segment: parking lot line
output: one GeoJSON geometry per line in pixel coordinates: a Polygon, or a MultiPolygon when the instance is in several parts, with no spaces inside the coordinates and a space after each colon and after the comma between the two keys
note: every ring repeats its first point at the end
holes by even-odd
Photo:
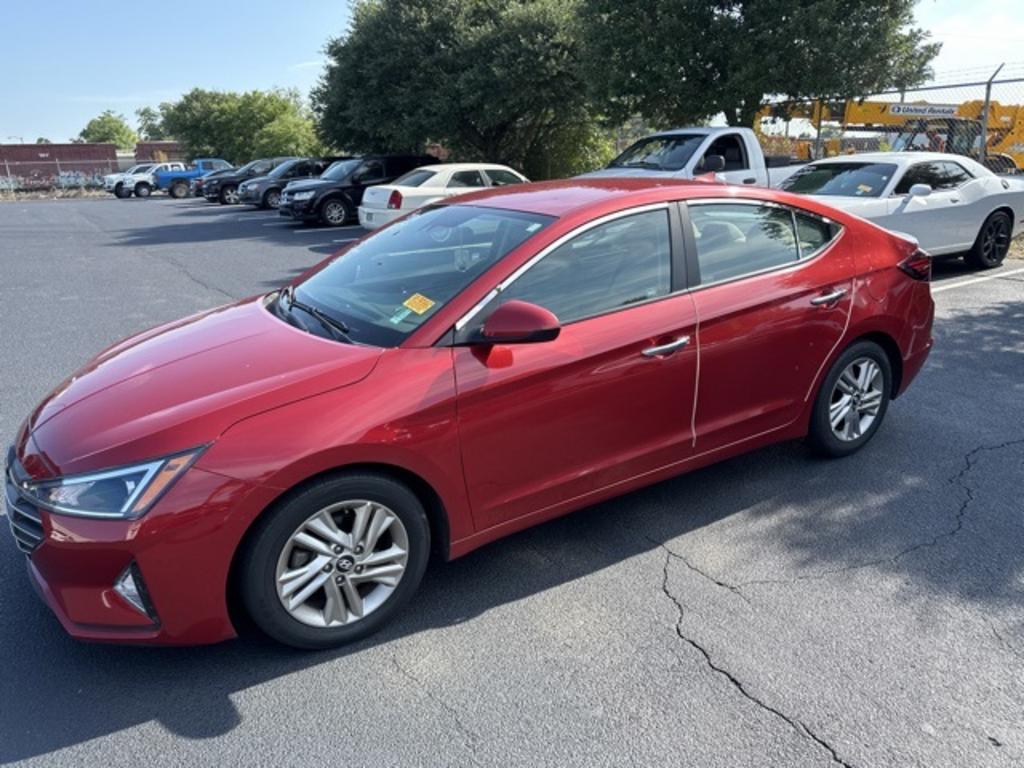
{"type": "Polygon", "coordinates": [[[937,287],[932,287],[932,294],[937,293],[971,285],[1012,275],[1024,273],[1024,268],[1021,268],[969,279],[947,284],[941,284],[937,287]]]}

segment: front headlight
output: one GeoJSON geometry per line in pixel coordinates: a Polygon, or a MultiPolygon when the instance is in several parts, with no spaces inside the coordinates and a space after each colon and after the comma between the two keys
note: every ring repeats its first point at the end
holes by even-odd
{"type": "Polygon", "coordinates": [[[25,490],[40,506],[53,512],[76,516],[116,519],[134,519],[146,513],[152,506],[192,464],[202,452],[203,447],[138,464],[98,472],[64,477],[27,486],[25,490]]]}
{"type": "Polygon", "coordinates": [[[301,191],[293,193],[293,200],[300,201],[309,199],[313,197],[315,191],[309,190],[311,191],[301,191]]]}

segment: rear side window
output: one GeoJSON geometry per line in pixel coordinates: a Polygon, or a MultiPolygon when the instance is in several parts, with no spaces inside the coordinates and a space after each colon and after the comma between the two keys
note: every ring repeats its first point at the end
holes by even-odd
{"type": "Polygon", "coordinates": [[[801,258],[806,259],[820,251],[838,235],[840,228],[836,225],[815,216],[801,213],[795,213],[796,226],[801,258]]]}
{"type": "Polygon", "coordinates": [[[460,171],[452,174],[451,178],[447,186],[450,188],[457,187],[467,187],[471,188],[478,187],[484,187],[486,185],[479,171],[460,171]]]}
{"type": "Polygon", "coordinates": [[[773,206],[722,203],[689,206],[690,219],[696,246],[701,284],[714,283],[797,262],[801,256],[792,216],[789,210],[773,206]]]}
{"type": "Polygon", "coordinates": [[[487,169],[486,174],[491,181],[492,185],[496,187],[523,183],[523,179],[508,170],[498,169],[487,169]]]}
{"type": "Polygon", "coordinates": [[[625,308],[631,305],[669,294],[671,290],[671,255],[668,214],[664,209],[619,218],[585,231],[547,254],[500,294],[500,304],[517,298],[543,307],[554,313],[563,324],[625,308]]]}

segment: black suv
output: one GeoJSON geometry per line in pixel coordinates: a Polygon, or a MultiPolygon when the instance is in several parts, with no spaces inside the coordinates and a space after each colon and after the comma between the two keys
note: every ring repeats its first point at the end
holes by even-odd
{"type": "Polygon", "coordinates": [[[251,178],[267,175],[272,170],[285,161],[297,159],[293,157],[278,157],[276,158],[266,158],[254,160],[230,172],[207,179],[204,183],[202,190],[203,196],[210,202],[218,201],[222,204],[234,204],[239,202],[238,188],[241,183],[251,178]]]}
{"type": "Polygon", "coordinates": [[[366,187],[388,183],[418,167],[439,162],[435,157],[427,155],[370,155],[336,162],[316,180],[294,182],[287,185],[280,198],[279,209],[280,215],[307,222],[318,221],[330,226],[339,226],[354,220],[366,187]]]}
{"type": "Polygon", "coordinates": [[[282,188],[292,181],[318,178],[331,164],[340,160],[350,159],[347,155],[337,157],[320,157],[298,158],[283,162],[266,175],[251,178],[241,183],[238,188],[240,203],[255,205],[261,208],[277,208],[282,188]]]}

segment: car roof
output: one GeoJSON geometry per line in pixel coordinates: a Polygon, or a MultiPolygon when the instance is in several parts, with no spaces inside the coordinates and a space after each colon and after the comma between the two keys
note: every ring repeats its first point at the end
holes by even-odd
{"type": "Polygon", "coordinates": [[[506,165],[491,163],[441,163],[439,164],[427,165],[416,168],[411,171],[430,171],[437,172],[448,171],[477,170],[512,170],[506,165]]]}
{"type": "Polygon", "coordinates": [[[894,164],[902,168],[918,163],[931,162],[954,162],[959,164],[975,175],[986,175],[992,173],[985,166],[966,156],[948,153],[917,151],[900,151],[896,152],[879,152],[861,153],[849,155],[840,155],[815,161],[811,164],[832,163],[849,163],[853,162],[884,163],[894,164]]]}

